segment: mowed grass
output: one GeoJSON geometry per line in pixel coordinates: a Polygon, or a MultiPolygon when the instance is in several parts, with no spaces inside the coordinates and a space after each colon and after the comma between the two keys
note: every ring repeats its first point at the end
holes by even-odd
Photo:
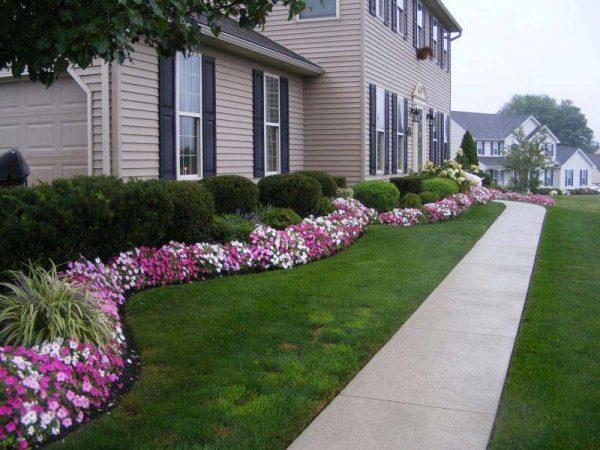
{"type": "Polygon", "coordinates": [[[437,225],[420,226],[408,229],[372,226],[356,244],[334,257],[290,270],[213,279],[205,282],[149,290],[134,296],[127,302],[127,319],[142,357],[141,377],[130,392],[110,413],[86,425],[52,447],[89,449],[230,448],[283,448],[293,440],[403,323],[468,251],[502,211],[504,205],[475,206],[460,219],[437,225]]]}
{"type": "Polygon", "coordinates": [[[538,448],[589,449],[600,448],[600,196],[558,197],[557,205],[548,211],[532,283],[490,446],[491,449],[538,448]]]}

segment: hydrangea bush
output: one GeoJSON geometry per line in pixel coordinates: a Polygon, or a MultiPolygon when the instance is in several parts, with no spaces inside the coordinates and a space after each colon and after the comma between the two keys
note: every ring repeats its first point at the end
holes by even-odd
{"type": "Polygon", "coordinates": [[[199,243],[188,245],[172,242],[159,248],[140,247],[120,254],[106,264],[98,259],[92,261],[83,259],[70,263],[63,275],[72,283],[85,286],[106,314],[114,318],[115,328],[112,341],[104,348],[62,339],[29,348],[8,346],[0,347],[0,382],[4,388],[0,396],[0,437],[4,446],[25,448],[59,434],[89,419],[92,413],[105,407],[110,400],[111,390],[122,387],[120,378],[128,361],[118,308],[130,293],[144,288],[202,280],[208,277],[278,268],[286,269],[330,256],[346,248],[358,239],[370,223],[379,223],[406,227],[424,223],[432,223],[458,216],[475,204],[484,204],[496,198],[530,202],[543,205],[553,205],[553,198],[538,195],[527,196],[502,192],[474,186],[469,191],[426,205],[422,209],[400,209],[378,214],[356,200],[340,198],[334,200],[335,211],[327,216],[306,219],[281,231],[260,224],[251,234],[249,243],[231,242],[224,244],[199,243]]]}

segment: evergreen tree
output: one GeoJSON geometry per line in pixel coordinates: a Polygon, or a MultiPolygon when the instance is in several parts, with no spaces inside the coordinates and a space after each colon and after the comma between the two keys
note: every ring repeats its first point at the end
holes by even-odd
{"type": "Polygon", "coordinates": [[[479,165],[478,160],[476,146],[475,142],[472,136],[468,130],[464,135],[461,143],[462,155],[458,152],[455,160],[462,165],[464,170],[470,170],[472,165],[479,165]]]}

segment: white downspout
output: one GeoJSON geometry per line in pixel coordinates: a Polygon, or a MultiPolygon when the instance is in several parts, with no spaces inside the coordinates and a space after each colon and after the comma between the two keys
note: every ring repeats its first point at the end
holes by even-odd
{"type": "Polygon", "coordinates": [[[102,175],[111,175],[110,158],[110,77],[109,64],[105,62],[102,64],[101,75],[101,87],[102,105],[101,109],[102,121],[101,119],[102,127],[102,175]]]}

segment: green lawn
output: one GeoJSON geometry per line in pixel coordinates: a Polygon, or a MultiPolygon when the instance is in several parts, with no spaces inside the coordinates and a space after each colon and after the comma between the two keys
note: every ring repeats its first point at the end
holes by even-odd
{"type": "Polygon", "coordinates": [[[503,209],[503,205],[475,206],[460,219],[437,225],[420,226],[406,229],[372,225],[360,241],[337,256],[290,270],[215,279],[205,282],[150,290],[132,297],[127,304],[127,318],[142,356],[142,374],[132,391],[111,413],[91,422],[53,447],[78,448],[283,448],[291,442],[402,324],[481,236],[503,209]]]}
{"type": "Polygon", "coordinates": [[[600,448],[600,196],[559,197],[556,207],[549,209],[531,287],[491,443],[490,449],[539,448],[562,448],[569,449],[600,448]]]}

